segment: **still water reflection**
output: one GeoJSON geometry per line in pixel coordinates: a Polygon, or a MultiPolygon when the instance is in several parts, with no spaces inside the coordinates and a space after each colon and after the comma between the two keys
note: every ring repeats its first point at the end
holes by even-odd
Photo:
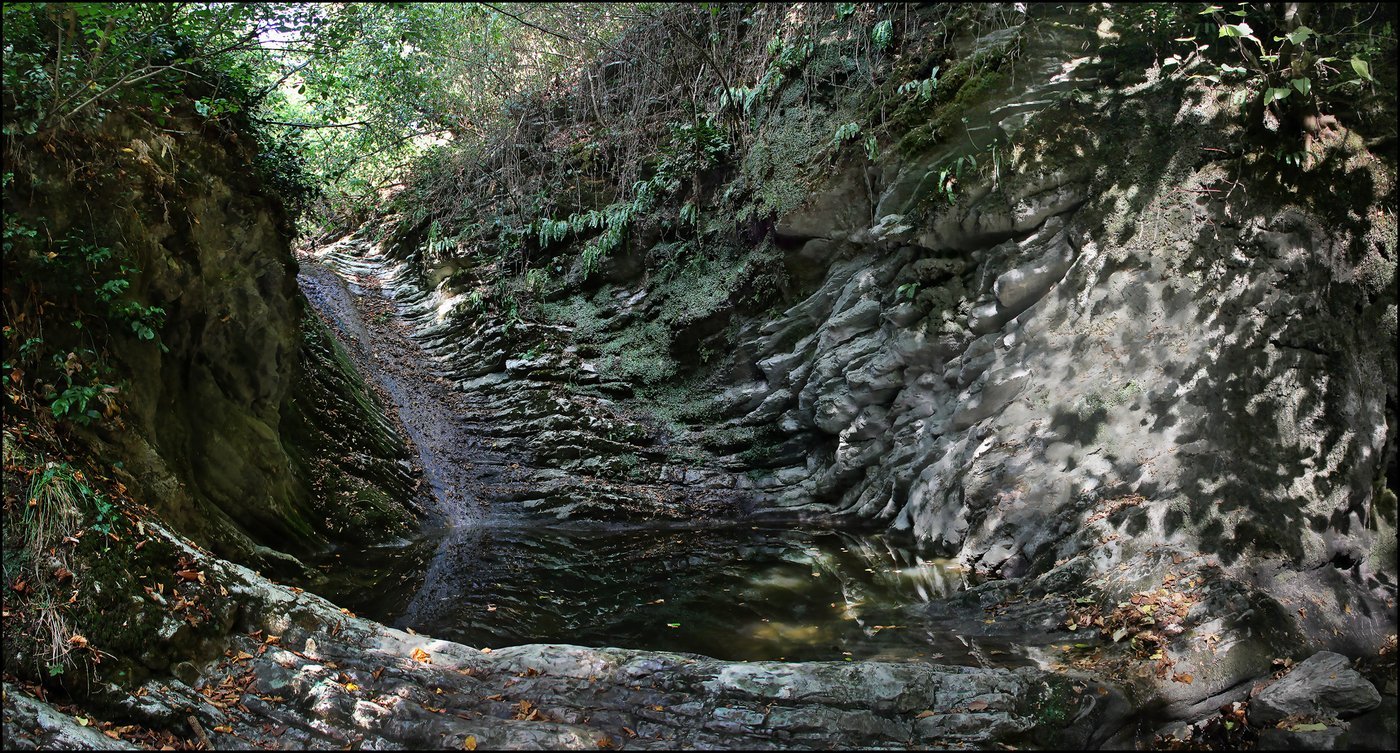
{"type": "Polygon", "coordinates": [[[840,660],[844,659],[927,660],[972,665],[988,659],[1003,666],[1028,663],[1008,640],[999,645],[958,635],[923,613],[922,604],[951,595],[967,584],[966,576],[949,562],[924,558],[877,535],[761,529],[654,531],[556,531],[522,528],[472,528],[449,531],[444,539],[337,555],[318,566],[327,578],[315,590],[364,616],[470,645],[497,647],[521,643],[552,642],[690,652],[731,660],[840,660]]]}

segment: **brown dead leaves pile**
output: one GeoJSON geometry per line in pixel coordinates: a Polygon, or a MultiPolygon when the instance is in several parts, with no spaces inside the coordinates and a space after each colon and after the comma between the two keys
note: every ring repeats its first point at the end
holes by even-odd
{"type": "MultiPolygon", "coordinates": [[[[1183,577],[1168,572],[1160,587],[1134,593],[1125,601],[1119,602],[1106,616],[1099,604],[1077,604],[1069,607],[1062,628],[1072,631],[1087,628],[1097,628],[1101,634],[1116,643],[1128,639],[1137,658],[1153,661],[1155,674],[1160,678],[1166,678],[1175,664],[1166,651],[1171,638],[1184,632],[1183,623],[1192,606],[1201,600],[1199,589],[1203,581],[1199,576],[1183,577]]],[[[1176,674],[1171,678],[1178,682],[1191,683],[1195,679],[1189,674],[1176,674]]]]}

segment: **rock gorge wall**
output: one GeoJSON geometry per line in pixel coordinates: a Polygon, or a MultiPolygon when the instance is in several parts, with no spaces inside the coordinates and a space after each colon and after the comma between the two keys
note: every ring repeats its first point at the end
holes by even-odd
{"type": "MultiPolygon", "coordinates": [[[[92,131],[63,135],[48,145],[21,142],[6,153],[16,165],[16,185],[6,193],[6,213],[40,228],[43,236],[111,247],[116,258],[135,269],[126,297],[166,310],[157,342],[114,330],[108,348],[124,411],[113,425],[80,434],[101,456],[120,461],[126,485],[184,533],[221,554],[268,567],[299,567],[286,556],[320,550],[337,541],[379,541],[410,530],[415,513],[408,449],[325,325],[308,310],[295,282],[296,266],[289,249],[290,228],[281,204],[252,169],[254,150],[233,131],[180,117],[161,128],[132,117],[113,115],[92,131]]],[[[36,292],[61,300],[58,290],[36,292]]]]}
{"type": "Polygon", "coordinates": [[[962,55],[1013,44],[1018,51],[998,90],[961,110],[965,134],[871,160],[856,156],[812,171],[808,199],[768,223],[705,234],[735,250],[727,262],[694,261],[679,275],[665,271],[677,239],[637,229],[627,250],[586,280],[574,269],[533,313],[507,320],[470,304],[473,286],[500,270],[473,269],[470,255],[437,265],[424,249],[424,227],[401,222],[380,251],[359,240],[325,252],[345,263],[396,263],[398,297],[448,375],[482,408],[485,431],[526,454],[540,483],[502,495],[545,517],[576,520],[716,517],[822,521],[890,527],[979,570],[1041,584],[1040,591],[1127,594],[1161,584],[1163,550],[1228,573],[1236,597],[1260,605],[1234,626],[1258,645],[1190,693],[1200,700],[1266,668],[1266,651],[1311,643],[1375,651],[1395,621],[1396,250],[1394,144],[1323,118],[1307,125],[1309,157],[1299,168],[1270,160],[1256,140],[1274,137],[1229,106],[1231,92],[1165,74],[1082,7],[1063,15],[1022,16],[1019,26],[960,41],[962,55]],[[961,175],[951,196],[937,190],[957,158],[971,153],[996,167],[961,175]],[[681,376],[649,378],[644,356],[659,338],[681,376]],[[785,278],[754,302],[754,277],[777,266],[785,278]]]}
{"type": "MultiPolygon", "coordinates": [[[[644,227],[592,278],[571,273],[539,310],[508,318],[472,305],[473,282],[500,272],[465,257],[440,265],[423,252],[425,228],[405,221],[380,244],[360,236],[317,252],[343,273],[386,269],[401,312],[474,411],[462,417],[517,474],[488,488],[492,504],[565,524],[772,520],[891,528],[1002,577],[929,609],[978,624],[992,618],[1052,628],[1060,613],[1082,630],[1146,592],[1181,596],[1159,631],[1127,622],[1094,669],[1128,692],[1069,672],[875,663],[738,663],[617,649],[525,645],[491,652],[389,629],[196,549],[160,524],[129,521],[118,556],[144,565],[100,589],[142,620],[103,610],[93,645],[146,665],[132,688],[98,682],[90,699],[109,718],[191,738],[199,722],[215,746],[260,744],[487,747],[933,745],[1131,745],[1160,720],[1202,720],[1274,677],[1274,657],[1302,659],[1321,647],[1371,655],[1394,629],[1395,307],[1394,143],[1319,122],[1307,168],[1290,173],[1250,151],[1222,93],[1158,74],[1083,9],[956,42],[961,54],[1015,45],[1018,56],[988,97],[967,94],[957,141],[919,138],[871,163],[854,156],[815,168],[804,205],[736,227],[729,214],[706,239],[715,255],[694,254],[676,271],[678,240],[644,227]],[[198,626],[137,595],[140,580],[177,585],[207,612],[198,626]],[[991,172],[963,173],[949,202],[940,173],[994,136],[1003,151],[991,172]],[[1131,655],[1146,644],[1171,661],[1131,655]],[[126,626],[159,626],[155,642],[126,626]]],[[[335,539],[374,539],[410,516],[406,452],[323,323],[304,314],[275,209],[245,170],[251,155],[227,136],[178,125],[179,135],[112,121],[85,183],[33,149],[9,210],[46,221],[56,237],[86,221],[78,195],[116,207],[109,236],[143,268],[132,295],[166,307],[165,345],[118,340],[113,355],[130,376],[126,433],[90,437],[108,456],[125,458],[132,487],[184,533],[244,561],[279,561],[258,542],[313,548],[335,539]]],[[[1263,724],[1315,693],[1318,667],[1358,696],[1311,708],[1394,738],[1394,707],[1343,662],[1323,653],[1259,696],[1263,724]]],[[[107,739],[7,686],[6,740],[93,744],[107,739]]],[[[1394,698],[1393,646],[1388,670],[1371,673],[1389,700],[1394,698]]],[[[1345,722],[1321,734],[1345,742],[1345,722]]]]}

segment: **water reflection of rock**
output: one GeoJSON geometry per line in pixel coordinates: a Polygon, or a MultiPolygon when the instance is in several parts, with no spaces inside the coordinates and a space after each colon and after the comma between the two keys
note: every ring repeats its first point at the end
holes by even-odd
{"type": "Polygon", "coordinates": [[[1023,665],[1031,662],[1020,645],[1048,642],[1048,637],[1035,631],[988,636],[971,623],[952,629],[928,607],[962,593],[970,583],[965,573],[948,562],[924,557],[882,535],[742,528],[649,531],[551,530],[513,526],[462,527],[399,550],[373,550],[339,557],[321,591],[367,616],[472,645],[497,647],[530,642],[639,646],[740,660],[840,660],[844,659],[929,660],[961,664],[1023,665]]]}

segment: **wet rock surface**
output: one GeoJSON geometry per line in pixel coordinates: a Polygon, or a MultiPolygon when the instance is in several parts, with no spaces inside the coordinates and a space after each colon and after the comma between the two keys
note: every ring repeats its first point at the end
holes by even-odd
{"type": "MultiPolygon", "coordinates": [[[[414,283],[408,271],[366,240],[351,238],[308,254],[302,281],[317,304],[340,311],[331,317],[349,327],[369,373],[378,373],[410,436],[421,449],[425,480],[445,506],[444,515],[457,522],[522,518],[636,525],[647,521],[733,520],[739,516],[742,478],[655,461],[666,457],[655,428],[622,410],[610,397],[566,388],[602,384],[602,378],[575,354],[566,352],[507,358],[500,327],[476,330],[454,326],[450,314],[461,301],[425,292],[414,283]]],[[[548,329],[536,331],[535,336],[548,337],[548,329]]]]}
{"type": "MultiPolygon", "coordinates": [[[[723,662],[695,655],[556,645],[531,645],[482,650],[386,627],[352,615],[317,596],[267,581],[246,569],[189,548],[187,554],[217,588],[227,590],[234,628],[220,657],[196,663],[197,677],[192,685],[173,678],[155,679],[129,691],[106,690],[94,723],[114,721],[195,739],[193,718],[214,747],[326,748],[351,746],[376,749],[461,748],[470,737],[481,748],[618,748],[733,747],[753,748],[984,747],[996,742],[1058,746],[1092,745],[1117,730],[1129,708],[1119,692],[1092,679],[1026,668],[1014,670],[883,662],[723,662]]],[[[88,730],[60,724],[44,737],[29,736],[47,707],[6,686],[6,732],[39,742],[88,739],[88,730]]]]}

